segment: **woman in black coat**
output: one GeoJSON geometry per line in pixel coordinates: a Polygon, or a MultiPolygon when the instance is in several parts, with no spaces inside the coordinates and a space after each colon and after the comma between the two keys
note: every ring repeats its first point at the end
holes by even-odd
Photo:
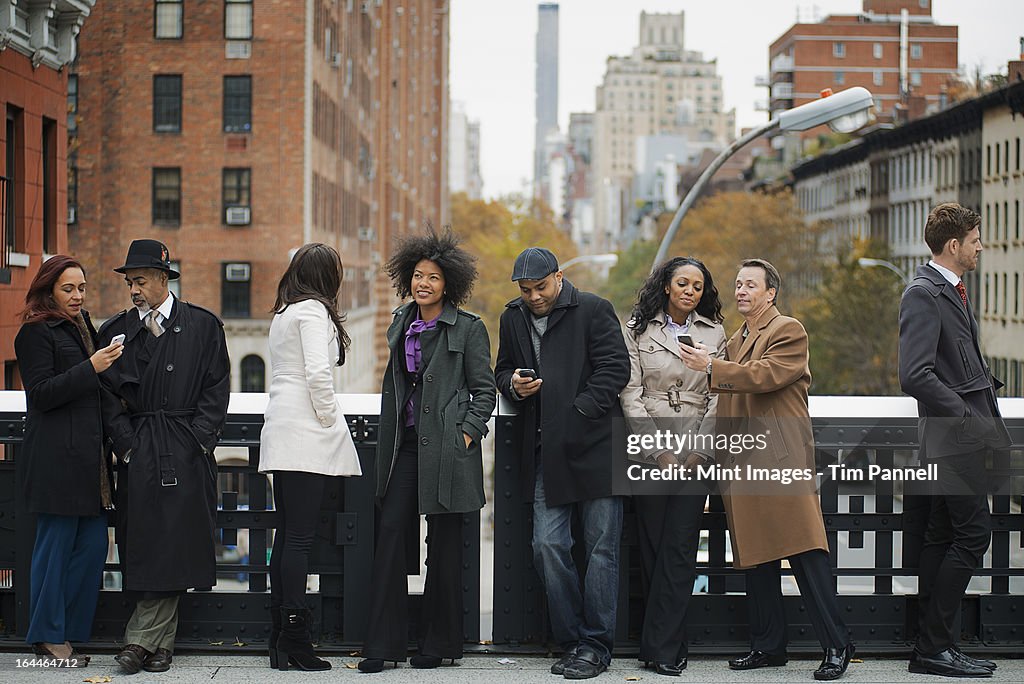
{"type": "Polygon", "coordinates": [[[95,350],[95,330],[83,305],[86,287],[85,270],[77,260],[59,254],[44,262],[30,285],[15,346],[22,382],[26,392],[27,416],[22,456],[26,462],[26,486],[29,511],[38,515],[31,567],[31,605],[27,641],[33,643],[37,654],[70,666],[85,666],[89,659],[74,650],[70,642],[88,642],[107,552],[107,509],[111,508],[110,465],[103,448],[101,403],[105,394],[97,377],[121,355],[121,343],[95,350]]]}
{"type": "Polygon", "coordinates": [[[437,668],[443,660],[461,658],[464,638],[462,596],[462,514],[479,510],[484,504],[481,446],[496,399],[487,331],[480,317],[457,308],[468,299],[477,274],[473,257],[459,247],[450,230],[439,236],[432,231],[426,235],[407,238],[385,266],[398,295],[413,300],[398,308],[387,334],[390,356],[382,384],[381,413],[375,464],[380,509],[370,592],[369,625],[359,669],[363,672],[380,672],[386,662],[405,661],[408,637],[408,589],[406,573],[411,521],[427,514],[427,572],[419,619],[419,653],[409,660],[415,668],[437,668]]]}

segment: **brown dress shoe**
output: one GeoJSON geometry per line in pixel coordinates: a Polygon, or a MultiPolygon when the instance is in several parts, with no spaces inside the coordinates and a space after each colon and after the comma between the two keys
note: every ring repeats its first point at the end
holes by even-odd
{"type": "Polygon", "coordinates": [[[144,663],[152,654],[141,646],[136,644],[128,644],[113,658],[126,674],[134,674],[140,671],[144,663]]]}
{"type": "Polygon", "coordinates": [[[169,670],[172,662],[172,654],[168,649],[158,648],[153,654],[146,658],[142,666],[145,671],[150,672],[163,672],[169,670]]]}

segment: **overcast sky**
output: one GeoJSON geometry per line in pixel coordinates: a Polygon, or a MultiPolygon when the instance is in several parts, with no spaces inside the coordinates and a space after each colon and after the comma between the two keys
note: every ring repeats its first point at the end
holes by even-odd
{"type": "MultiPolygon", "coordinates": [[[[861,0],[819,0],[815,4],[778,0],[560,0],[559,123],[564,133],[570,112],[595,110],[595,89],[603,76],[608,55],[628,55],[637,42],[640,12],[685,12],[685,49],[703,51],[705,59],[717,59],[727,108],[736,108],[738,127],[758,125],[767,121],[767,113],[754,110],[756,100],[767,101],[767,88],[754,86],[755,76],[768,74],[768,46],[794,23],[799,8],[801,19],[809,23],[814,15],[859,13],[861,0]]],[[[481,162],[485,197],[523,191],[532,174],[534,107],[535,42],[538,2],[530,0],[451,0],[450,35],[450,90],[452,99],[464,102],[468,116],[481,122],[481,162]]],[[[938,23],[959,25],[959,63],[970,70],[979,63],[987,73],[1005,69],[1007,60],[1019,58],[1019,37],[1024,35],[1024,0],[933,0],[933,15],[938,23]]]]}

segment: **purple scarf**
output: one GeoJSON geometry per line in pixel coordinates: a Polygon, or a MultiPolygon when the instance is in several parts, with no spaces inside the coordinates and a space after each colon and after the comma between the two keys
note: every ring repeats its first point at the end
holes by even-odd
{"type": "MultiPolygon", "coordinates": [[[[439,316],[427,322],[422,321],[418,311],[416,317],[405,333],[404,345],[406,369],[409,373],[416,374],[422,363],[422,353],[419,336],[422,331],[435,329],[439,316]]],[[[415,425],[416,410],[414,396],[411,396],[405,408],[405,426],[409,427],[415,425]]]]}

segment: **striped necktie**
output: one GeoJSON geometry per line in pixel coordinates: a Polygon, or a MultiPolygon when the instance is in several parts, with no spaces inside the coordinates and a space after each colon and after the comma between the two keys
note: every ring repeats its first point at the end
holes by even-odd
{"type": "Polygon", "coordinates": [[[147,316],[145,320],[145,326],[156,338],[163,334],[164,330],[158,320],[159,311],[153,309],[147,316]]]}

